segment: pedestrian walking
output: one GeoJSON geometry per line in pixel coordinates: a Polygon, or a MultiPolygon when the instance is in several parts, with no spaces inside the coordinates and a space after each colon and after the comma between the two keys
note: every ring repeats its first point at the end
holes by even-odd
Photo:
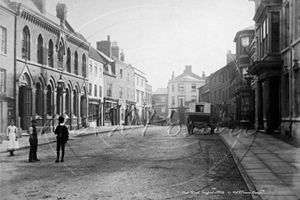
{"type": "Polygon", "coordinates": [[[29,129],[29,137],[30,135],[29,140],[30,145],[29,158],[29,162],[40,161],[37,157],[38,138],[37,134],[36,125],[36,120],[32,120],[31,123],[31,127],[29,129]]]}
{"type": "Polygon", "coordinates": [[[18,138],[18,132],[17,128],[14,124],[14,120],[13,119],[10,121],[10,125],[7,128],[7,132],[8,146],[7,150],[10,152],[9,156],[15,156],[14,153],[14,151],[19,149],[19,145],[17,140],[18,138]]]}
{"type": "Polygon", "coordinates": [[[69,137],[69,134],[68,129],[64,124],[64,119],[61,115],[58,120],[59,120],[59,124],[56,128],[55,133],[56,136],[57,134],[57,158],[55,162],[58,163],[59,161],[60,151],[61,148],[62,154],[60,162],[64,162],[65,148],[65,144],[67,141],[69,137]]]}

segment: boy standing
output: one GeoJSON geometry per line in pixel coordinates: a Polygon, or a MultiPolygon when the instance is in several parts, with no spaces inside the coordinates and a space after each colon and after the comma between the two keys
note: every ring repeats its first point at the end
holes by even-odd
{"type": "Polygon", "coordinates": [[[64,162],[65,147],[65,143],[66,143],[69,137],[69,133],[67,127],[62,123],[64,123],[64,119],[63,117],[59,117],[59,124],[56,128],[55,133],[57,136],[57,158],[55,162],[58,163],[59,161],[60,148],[62,151],[61,163],[62,162],[64,162]]]}

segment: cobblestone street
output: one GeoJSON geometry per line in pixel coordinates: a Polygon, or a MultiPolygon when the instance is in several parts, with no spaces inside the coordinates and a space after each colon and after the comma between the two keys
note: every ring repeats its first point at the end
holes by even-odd
{"type": "Polygon", "coordinates": [[[184,129],[176,136],[170,137],[166,127],[149,127],[142,137],[142,129],[118,131],[79,137],[69,141],[66,147],[65,163],[55,163],[55,142],[38,147],[38,156],[41,162],[28,163],[28,148],[17,151],[15,157],[8,157],[6,153],[1,153],[1,178],[1,189],[2,199],[135,199],[252,199],[251,195],[245,195],[248,190],[238,170],[230,153],[218,135],[200,135],[196,134],[188,137],[184,137],[186,130],[184,129]]]}

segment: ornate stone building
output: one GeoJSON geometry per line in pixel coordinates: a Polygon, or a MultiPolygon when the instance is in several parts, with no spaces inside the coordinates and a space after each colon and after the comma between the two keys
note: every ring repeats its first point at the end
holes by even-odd
{"type": "Polygon", "coordinates": [[[3,1],[7,6],[16,12],[15,31],[15,40],[14,44],[15,58],[14,65],[15,69],[15,77],[14,82],[16,86],[14,93],[15,117],[17,126],[23,130],[28,130],[31,119],[36,119],[38,128],[43,131],[52,131],[52,129],[57,123],[56,119],[60,116],[64,116],[66,120],[66,124],[73,129],[86,125],[87,113],[87,90],[88,78],[87,69],[88,55],[90,46],[83,36],[75,32],[71,25],[67,22],[67,6],[64,4],[58,4],[56,8],[56,17],[47,12],[45,8],[45,1],[36,0],[26,1],[17,1],[3,1]]]}

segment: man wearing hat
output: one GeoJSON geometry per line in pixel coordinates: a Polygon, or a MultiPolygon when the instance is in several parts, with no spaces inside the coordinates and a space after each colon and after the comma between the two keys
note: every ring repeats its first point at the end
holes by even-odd
{"type": "Polygon", "coordinates": [[[59,120],[59,124],[56,128],[55,131],[55,135],[57,135],[57,158],[55,162],[57,163],[59,162],[60,150],[61,148],[62,152],[62,156],[60,161],[63,162],[64,162],[65,147],[65,143],[66,143],[69,137],[69,134],[68,129],[64,124],[64,119],[61,115],[58,120],[59,120]]]}
{"type": "Polygon", "coordinates": [[[32,126],[29,129],[29,133],[30,137],[29,138],[30,147],[29,156],[29,162],[39,161],[39,159],[37,157],[37,152],[38,140],[36,126],[36,120],[32,120],[31,122],[32,126]]]}

